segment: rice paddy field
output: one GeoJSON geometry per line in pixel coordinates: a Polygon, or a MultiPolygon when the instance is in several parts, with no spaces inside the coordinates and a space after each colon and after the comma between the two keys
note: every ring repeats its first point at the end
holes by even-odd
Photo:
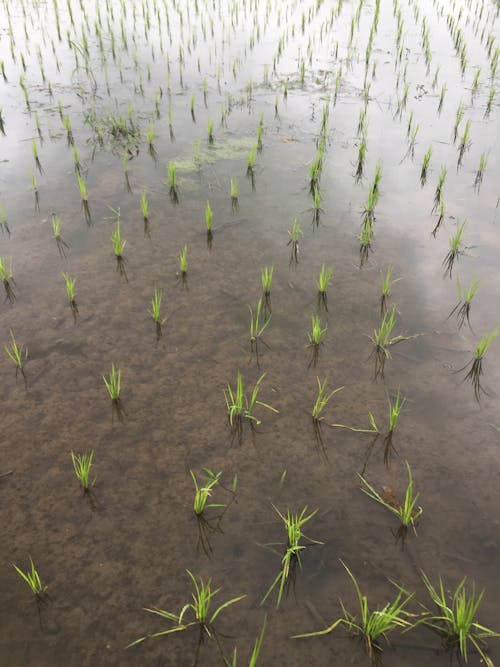
{"type": "Polygon", "coordinates": [[[0,667],[336,665],[437,666],[451,663],[499,665],[500,597],[500,336],[500,240],[499,3],[494,0],[283,0],[45,0],[0,0],[0,10],[0,316],[2,409],[0,491],[3,536],[0,548],[0,667]],[[328,634],[292,639],[334,626],[328,634]]]}

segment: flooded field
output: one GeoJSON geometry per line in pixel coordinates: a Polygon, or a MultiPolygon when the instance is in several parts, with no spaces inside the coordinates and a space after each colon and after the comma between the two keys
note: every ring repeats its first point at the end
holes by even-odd
{"type": "Polygon", "coordinates": [[[500,528],[499,301],[500,267],[499,4],[493,0],[266,1],[262,0],[95,0],[0,0],[0,272],[5,296],[0,306],[2,412],[0,484],[3,536],[0,551],[0,667],[334,665],[439,666],[466,657],[470,665],[499,664],[500,642],[472,624],[464,645],[428,593],[443,581],[443,602],[456,614],[461,601],[484,595],[472,620],[500,632],[500,528]],[[386,624],[370,635],[362,621],[356,584],[372,612],[393,604],[386,624]],[[194,581],[212,604],[206,618],[192,599],[194,581]],[[339,619],[343,621],[328,634],[298,639],[291,636],[322,631],[339,619]],[[263,637],[257,662],[250,657],[258,636],[263,637]]]}

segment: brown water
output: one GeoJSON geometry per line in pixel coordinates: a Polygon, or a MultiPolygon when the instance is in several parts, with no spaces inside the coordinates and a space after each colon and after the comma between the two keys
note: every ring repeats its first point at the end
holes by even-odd
{"type": "MultiPolygon", "coordinates": [[[[500,163],[498,98],[485,116],[489,91],[499,83],[490,73],[491,57],[498,46],[498,7],[492,2],[382,3],[368,68],[367,153],[363,180],[355,183],[358,113],[364,106],[365,52],[375,8],[373,3],[226,2],[113,2],[86,7],[59,3],[60,42],[54,3],[4,1],[0,7],[0,51],[7,80],[0,79],[0,101],[6,133],[0,136],[0,195],[9,227],[0,237],[0,256],[12,260],[15,301],[1,304],[1,344],[8,345],[10,328],[27,348],[26,386],[5,354],[0,369],[3,403],[1,494],[3,537],[0,552],[0,667],[192,665],[196,654],[197,631],[155,639],[125,650],[134,639],[169,626],[141,609],[156,606],[176,613],[191,597],[186,568],[222,587],[219,602],[245,593],[247,598],[220,614],[217,624],[226,656],[238,645],[238,664],[244,664],[267,613],[267,628],[259,665],[369,665],[361,644],[341,630],[321,639],[291,640],[289,635],[321,629],[340,615],[339,596],[355,611],[354,591],[339,558],[355,573],[373,608],[395,597],[392,579],[426,600],[420,570],[454,588],[465,575],[484,594],[479,621],[496,630],[500,628],[499,447],[498,391],[500,368],[497,339],[485,355],[480,402],[460,369],[469,362],[481,335],[498,325],[500,163]],[[283,512],[319,509],[303,531],[324,544],[304,550],[294,588],[276,612],[274,596],[259,606],[280,565],[280,554],[262,546],[284,540],[284,530],[272,504],[283,512]],[[398,521],[359,490],[359,474],[402,495],[406,484],[405,460],[410,463],[423,512],[417,535],[409,534],[403,549],[394,539],[398,521]],[[237,473],[237,498],[217,487],[212,500],[230,504],[208,537],[211,555],[203,549],[192,507],[194,492],[189,470],[223,471],[226,487],[237,473]],[[280,411],[278,415],[258,407],[262,423],[253,434],[246,423],[240,443],[229,431],[223,392],[229,382],[234,388],[238,368],[248,388],[265,372],[260,398],[280,411]],[[374,380],[371,333],[380,323],[380,277],[391,263],[396,279],[388,305],[397,304],[397,334],[420,334],[392,348],[383,379],[374,380]],[[260,267],[274,265],[272,316],[257,358],[250,350],[247,309],[261,297],[260,267]],[[317,302],[315,281],[323,262],[335,269],[326,312],[320,313],[329,330],[314,368],[306,336],[317,302]],[[368,190],[378,161],[383,169],[372,251],[361,269],[358,236],[368,190]],[[309,174],[325,104],[329,110],[319,226],[312,225],[309,174]],[[111,138],[107,118],[129,114],[141,133],[129,152],[129,192],[121,165],[124,142],[111,138]],[[70,120],[88,190],[91,220],[86,222],[58,101],[70,120]],[[343,388],[327,405],[319,444],[310,417],[318,377],[343,388]],[[82,495],[74,476],[70,454],[94,450],[94,499],[82,495]],[[47,603],[39,606],[10,564],[27,567],[30,554],[48,588],[47,603]],[[481,282],[471,309],[471,329],[448,315],[457,302],[456,277],[466,289],[474,278],[481,282]],[[383,441],[387,428],[387,395],[407,398],[393,438],[394,450],[385,466],[383,441]],[[117,420],[102,379],[114,363],[122,372],[123,423],[117,420]],[[464,247],[450,279],[442,275],[450,237],[465,218],[464,247]],[[460,100],[465,107],[458,138],[470,118],[470,143],[459,169],[452,127],[460,100]],[[449,169],[444,187],[446,216],[435,237],[434,191],[442,164],[449,169]],[[118,273],[110,239],[117,215],[111,211],[120,207],[126,278],[118,273]],[[246,177],[247,154],[255,142],[260,113],[264,122],[263,151],[256,154],[255,191],[246,177]],[[163,334],[159,341],[148,308],[155,287],[163,289],[163,334]],[[450,14],[466,40],[467,62],[463,74],[446,21],[450,14]],[[298,263],[291,262],[287,234],[295,217],[303,226],[298,263]],[[166,166],[178,163],[179,204],[169,200],[166,166]],[[66,298],[62,271],[76,278],[77,323],[66,298]],[[333,423],[367,428],[371,411],[380,427],[380,437],[328,426],[333,423]],[[62,216],[61,235],[68,246],[61,255],[51,232],[51,213],[62,216]],[[214,213],[213,245],[207,247],[203,213],[208,198],[214,213]],[[188,244],[187,284],[178,279],[178,253],[188,244]],[[427,72],[421,36],[424,17],[433,60],[427,72]],[[417,132],[413,160],[408,152],[407,128],[411,112],[417,132]],[[419,185],[423,154],[433,144],[427,184],[419,185]],[[473,187],[481,153],[489,154],[481,189],[473,187]],[[229,178],[239,182],[239,210],[231,210],[229,178]],[[147,234],[140,209],[141,191],[147,192],[150,212],[147,234]],[[396,8],[403,18],[402,59],[398,60],[396,8]],[[148,152],[146,131],[154,123],[156,162],[148,152]],[[43,174],[36,172],[30,140],[36,139],[43,174]],[[409,89],[406,108],[396,114],[406,79],[409,89]],[[35,205],[29,169],[38,181],[39,209],[35,205]],[[214,120],[214,146],[207,142],[207,120],[214,120]],[[29,109],[18,80],[24,74],[29,109]],[[97,124],[103,123],[103,146],[97,141],[97,124]],[[471,90],[477,67],[481,69],[476,93],[471,90]],[[437,114],[442,85],[446,87],[441,113],[437,114]],[[101,22],[103,52],[94,27],[101,22]],[[341,67],[341,83],[335,100],[335,81],[341,67]],[[35,111],[39,118],[44,143],[37,134],[35,111]],[[88,73],[82,31],[88,42],[88,73]]],[[[421,628],[405,635],[394,633],[382,657],[386,666],[446,665],[438,637],[421,628]]],[[[222,665],[215,642],[205,641],[200,652],[199,665],[222,665]]],[[[489,641],[489,656],[498,660],[498,642],[489,641]]]]}

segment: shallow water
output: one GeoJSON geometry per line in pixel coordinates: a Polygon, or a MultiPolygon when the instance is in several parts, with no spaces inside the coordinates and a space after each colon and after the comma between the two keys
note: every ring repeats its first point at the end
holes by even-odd
{"type": "MultiPolygon", "coordinates": [[[[221,586],[220,602],[244,593],[247,597],[221,614],[217,624],[226,656],[238,645],[238,664],[244,664],[267,613],[261,665],[369,665],[361,644],[341,630],[321,639],[291,640],[289,635],[321,629],[340,615],[339,597],[354,611],[354,591],[340,559],[353,571],[373,608],[394,597],[393,579],[426,600],[420,569],[436,583],[440,573],[451,589],[465,576],[485,593],[478,619],[488,627],[499,630],[498,414],[499,340],[486,352],[480,402],[464,375],[481,335],[498,326],[499,174],[498,98],[485,115],[490,88],[499,83],[490,73],[491,57],[498,45],[498,9],[493,2],[394,3],[382,0],[368,69],[367,152],[363,178],[356,184],[358,112],[364,107],[365,51],[376,8],[373,3],[225,3],[155,2],[82,5],[59,3],[61,42],[57,37],[56,3],[3,2],[0,7],[0,51],[7,80],[0,79],[5,136],[0,135],[0,196],[9,226],[0,237],[0,256],[12,259],[15,300],[0,307],[2,345],[8,344],[10,328],[27,348],[26,385],[5,354],[0,369],[3,397],[2,460],[0,486],[4,535],[1,548],[0,666],[192,665],[196,655],[197,631],[155,639],[126,650],[132,640],[169,625],[142,610],[147,606],[179,611],[191,594],[186,568],[221,586]],[[280,550],[265,548],[285,538],[274,504],[281,512],[319,509],[303,531],[323,544],[304,549],[294,588],[276,612],[273,597],[259,605],[280,566],[280,550]],[[403,547],[394,537],[398,521],[360,491],[358,474],[403,496],[407,460],[425,513],[403,547]],[[224,388],[235,385],[238,368],[248,388],[266,371],[259,397],[280,413],[257,408],[262,424],[234,439],[227,424],[224,388]],[[226,487],[237,473],[237,497],[217,487],[212,500],[229,505],[200,544],[200,527],[192,513],[193,485],[189,472],[205,467],[223,472],[226,487]],[[389,306],[397,305],[396,335],[419,335],[391,347],[384,377],[374,381],[373,330],[380,325],[380,278],[390,263],[395,271],[389,306]],[[273,265],[272,317],[257,356],[250,351],[247,308],[261,297],[260,267],[273,265]],[[314,367],[307,335],[318,305],[315,282],[323,262],[335,268],[326,311],[319,311],[329,330],[314,367]],[[360,267],[359,236],[364,205],[378,161],[383,169],[373,243],[366,263],[360,267]],[[309,180],[325,104],[329,110],[319,224],[314,225],[309,180]],[[94,496],[82,496],[72,470],[70,453],[94,450],[94,496]],[[72,158],[57,102],[70,121],[89,195],[90,220],[85,219],[72,158]],[[318,441],[310,419],[318,378],[343,389],[330,400],[318,441]],[[30,554],[48,588],[47,604],[38,605],[10,564],[27,567],[30,554]],[[457,277],[466,289],[475,278],[481,283],[471,309],[471,328],[447,317],[457,302],[457,277]],[[399,391],[406,401],[398,423],[388,464],[383,463],[388,399],[399,391]],[[128,150],[128,190],[121,157],[127,142],[111,137],[111,116],[131,117],[138,131],[128,150]],[[123,422],[117,420],[102,379],[114,363],[122,372],[123,422]],[[442,276],[450,238],[465,219],[464,247],[450,278],[442,276]],[[460,101],[465,106],[458,139],[470,118],[470,141],[458,170],[453,126],[460,101]],[[447,166],[444,220],[433,237],[438,215],[431,213],[440,166],[447,166]],[[465,37],[468,60],[463,74],[446,21],[451,14],[465,37]],[[248,155],[263,114],[263,150],[257,153],[254,191],[246,174],[248,155]],[[126,276],[119,273],[110,240],[120,208],[126,276]],[[147,311],[155,286],[163,290],[161,339],[147,311]],[[288,231],[295,217],[302,225],[298,263],[291,261],[288,231]],[[168,195],[167,164],[178,163],[179,201],[175,206],[168,195]],[[66,299],[63,271],[76,278],[77,322],[66,299]],[[380,427],[380,437],[330,426],[334,423],[367,429],[371,411],[380,427]],[[214,212],[212,246],[207,245],[203,212],[208,199],[214,212]],[[427,71],[421,36],[425,16],[433,62],[427,71]],[[187,283],[179,280],[178,254],[188,244],[187,283]],[[62,252],[52,236],[51,213],[61,215],[62,252]],[[489,155],[481,188],[473,188],[481,153],[489,155]],[[419,184],[423,155],[433,145],[427,183],[419,184]],[[142,191],[147,192],[150,214],[146,230],[139,205],[142,191]],[[232,210],[229,178],[239,183],[238,210],[232,210]],[[411,112],[417,135],[412,159],[407,130],[411,112]],[[396,44],[398,8],[403,22],[401,61],[396,44]],[[148,150],[146,132],[154,124],[156,161],[148,150]],[[19,82],[24,54],[28,109],[19,82]],[[36,172],[31,141],[35,138],[43,173],[36,172]],[[39,209],[35,205],[29,170],[37,177],[39,209]],[[396,112],[407,80],[407,107],[396,112]],[[207,122],[214,121],[214,145],[208,143],[207,122]],[[471,90],[477,66],[481,68],[477,92],[471,90]],[[447,86],[440,114],[437,109],[442,85],[447,86]],[[38,113],[43,142],[35,130],[38,113]],[[88,43],[87,72],[83,26],[88,43]]],[[[437,637],[421,628],[406,634],[394,633],[383,655],[383,665],[444,665],[448,660],[437,637]]],[[[198,664],[223,664],[215,642],[204,641],[198,664]]],[[[489,656],[498,660],[498,642],[489,641],[489,656]]]]}

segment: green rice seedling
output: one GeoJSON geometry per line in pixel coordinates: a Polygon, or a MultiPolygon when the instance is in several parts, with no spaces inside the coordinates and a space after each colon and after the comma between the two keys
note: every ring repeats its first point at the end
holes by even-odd
{"type": "Polygon", "coordinates": [[[168,164],[167,172],[169,187],[170,198],[173,204],[177,204],[179,199],[178,195],[177,172],[177,167],[174,161],[168,164]]]}
{"type": "Polygon", "coordinates": [[[264,130],[263,122],[263,118],[262,113],[261,115],[258,126],[257,127],[257,150],[260,154],[263,148],[263,128],[264,130]]]}
{"type": "Polygon", "coordinates": [[[30,568],[26,572],[22,570],[15,564],[13,564],[14,569],[29,587],[31,591],[37,598],[41,598],[46,592],[49,587],[43,584],[31,557],[30,555],[30,568]]]}
{"type": "Polygon", "coordinates": [[[435,606],[435,611],[427,611],[426,615],[415,624],[422,624],[439,634],[442,640],[444,647],[452,653],[456,652],[467,664],[469,647],[477,651],[482,660],[487,667],[494,667],[493,662],[485,653],[484,640],[490,638],[499,637],[500,633],[494,631],[479,623],[476,619],[478,610],[484,594],[484,590],[476,596],[474,584],[470,593],[465,588],[466,578],[462,579],[451,596],[447,595],[442,579],[439,576],[439,586],[435,588],[426,574],[422,571],[422,579],[430,597],[435,606]]]}
{"type": "Polygon", "coordinates": [[[321,321],[319,316],[314,314],[311,319],[311,331],[308,335],[309,341],[309,347],[318,348],[324,341],[328,328],[326,324],[325,327],[322,327],[321,321]]]}
{"type": "Polygon", "coordinates": [[[250,335],[251,351],[257,350],[258,343],[271,320],[271,315],[267,316],[264,312],[264,322],[261,321],[262,307],[262,298],[258,301],[255,313],[249,304],[248,307],[250,314],[250,335]]]}
{"type": "Polygon", "coordinates": [[[417,503],[419,497],[418,493],[414,494],[413,487],[413,479],[410,464],[406,462],[408,477],[408,481],[403,502],[400,502],[391,490],[384,490],[382,496],[373,486],[372,487],[362,475],[358,474],[362,484],[361,490],[371,498],[386,508],[398,518],[401,524],[396,537],[402,539],[406,538],[407,528],[412,527],[416,535],[416,523],[424,511],[417,503]]]}
{"type": "Polygon", "coordinates": [[[481,393],[487,393],[482,386],[481,381],[481,376],[483,371],[482,362],[485,354],[493,342],[500,334],[500,327],[490,332],[483,334],[477,346],[472,360],[467,364],[456,372],[460,372],[464,370],[470,365],[471,367],[464,378],[464,381],[470,381],[473,385],[476,400],[479,402],[481,393]]]}
{"type": "MultiPolygon", "coordinates": [[[[248,665],[248,667],[256,667],[259,656],[263,642],[265,632],[266,624],[266,618],[265,618],[259,635],[255,642],[250,658],[248,665]]],[[[235,647],[231,661],[228,665],[228,667],[237,667],[237,651],[235,647]]]]}
{"type": "Polygon", "coordinates": [[[420,176],[420,180],[422,187],[425,185],[427,177],[427,173],[430,161],[432,154],[432,146],[430,146],[424,156],[420,176]]]}
{"type": "Polygon", "coordinates": [[[439,207],[443,197],[443,189],[447,174],[447,168],[443,165],[441,169],[436,187],[434,198],[434,204],[431,213],[434,213],[439,207]]]}
{"type": "Polygon", "coordinates": [[[271,292],[271,288],[273,277],[274,270],[274,266],[269,267],[265,267],[261,269],[261,280],[263,289],[263,293],[265,297],[269,297],[271,292]]]}
{"type": "Polygon", "coordinates": [[[3,60],[1,61],[0,62],[0,70],[5,83],[6,82],[8,81],[6,74],[5,68],[5,64],[3,60]]]}
{"type": "Polygon", "coordinates": [[[4,229],[10,237],[10,229],[8,224],[6,212],[4,207],[2,203],[0,203],[0,227],[3,233],[4,229]]]}
{"type": "Polygon", "coordinates": [[[161,318],[161,307],[163,294],[162,290],[155,288],[153,296],[150,303],[152,309],[148,312],[153,319],[156,324],[163,324],[165,320],[161,318]]]}
{"type": "Polygon", "coordinates": [[[212,233],[212,228],[213,212],[210,205],[210,202],[207,200],[205,211],[205,221],[206,225],[207,235],[211,235],[212,233]]]}
{"type": "Polygon", "coordinates": [[[196,579],[190,570],[186,571],[193,585],[192,602],[184,604],[178,615],[158,608],[145,608],[145,610],[173,623],[171,628],[146,635],[132,642],[129,647],[136,645],[148,639],[167,635],[187,630],[192,627],[198,627],[202,638],[206,635],[210,638],[217,636],[213,624],[223,610],[243,599],[245,595],[238,596],[227,601],[212,610],[213,599],[221,589],[212,587],[211,579],[205,583],[201,577],[196,579]]]}
{"type": "Polygon", "coordinates": [[[60,231],[62,222],[61,217],[53,213],[51,217],[51,224],[53,233],[53,237],[55,240],[58,248],[59,254],[63,257],[65,257],[65,251],[69,246],[63,239],[60,231]]]}
{"type": "Polygon", "coordinates": [[[155,147],[154,142],[156,135],[155,129],[153,124],[150,124],[147,131],[146,136],[147,141],[148,145],[148,151],[150,155],[156,163],[157,157],[157,153],[155,147]]]}
{"type": "Polygon", "coordinates": [[[15,281],[13,279],[12,264],[12,258],[10,259],[8,265],[6,258],[0,256],[0,278],[3,283],[7,294],[11,287],[10,283],[15,281]]]}
{"type": "Polygon", "coordinates": [[[71,457],[75,474],[82,487],[84,493],[88,493],[96,480],[90,481],[90,472],[93,461],[93,450],[88,454],[84,454],[76,455],[71,451],[71,457]]]}
{"type": "Polygon", "coordinates": [[[398,390],[394,404],[388,396],[389,415],[389,433],[393,433],[396,427],[401,411],[403,407],[406,402],[406,399],[401,397],[400,392],[398,390]]]}
{"type": "Polygon", "coordinates": [[[232,211],[234,213],[239,209],[238,192],[238,183],[235,178],[231,177],[230,180],[230,195],[231,199],[232,211]]]}
{"type": "Polygon", "coordinates": [[[39,159],[38,151],[36,143],[36,142],[33,138],[32,143],[32,150],[36,167],[41,174],[43,173],[43,169],[39,159]]]}
{"type": "Polygon", "coordinates": [[[441,195],[441,199],[439,205],[439,213],[437,222],[432,232],[432,234],[435,238],[438,230],[441,225],[445,215],[446,209],[446,204],[444,199],[441,195]]]}
{"type": "Polygon", "coordinates": [[[459,301],[449,314],[448,319],[457,313],[458,327],[460,330],[466,321],[472,331],[472,328],[470,322],[470,310],[473,299],[479,288],[479,281],[475,280],[472,281],[468,289],[463,289],[458,278],[457,277],[457,282],[459,301]]]}
{"type": "Polygon", "coordinates": [[[75,288],[76,278],[71,278],[67,273],[63,273],[62,275],[65,281],[66,290],[70,305],[72,310],[75,317],[78,313],[78,309],[77,304],[75,298],[75,288]]]}
{"type": "Polygon", "coordinates": [[[300,236],[303,236],[301,229],[299,220],[297,218],[293,218],[291,229],[288,230],[289,240],[287,245],[291,245],[291,261],[298,262],[299,248],[299,242],[300,236]]]}
{"type": "Polygon", "coordinates": [[[72,148],[72,154],[75,171],[75,172],[80,173],[82,168],[82,166],[80,162],[78,151],[75,145],[73,145],[72,148]]]}
{"type": "Polygon", "coordinates": [[[345,388],[342,386],[337,388],[328,393],[327,380],[326,377],[322,383],[317,376],[318,392],[312,410],[312,417],[313,423],[318,424],[323,420],[322,414],[328,403],[332,397],[334,395],[345,388]]]}
{"type": "Polygon", "coordinates": [[[484,171],[487,165],[488,159],[488,154],[483,152],[480,157],[479,164],[475,177],[474,186],[478,192],[483,180],[484,171]]]}
{"type": "Polygon", "coordinates": [[[203,479],[202,485],[199,484],[197,478],[191,469],[190,472],[195,488],[195,496],[193,504],[193,509],[196,516],[200,516],[204,513],[205,509],[226,506],[222,504],[208,503],[208,500],[211,496],[212,490],[219,482],[222,472],[214,473],[207,468],[202,468],[203,473],[202,477],[203,479]]]}
{"type": "Polygon", "coordinates": [[[457,225],[457,231],[450,237],[449,242],[450,249],[443,261],[443,265],[445,268],[444,277],[448,276],[451,280],[453,267],[459,256],[464,253],[464,249],[462,241],[464,232],[467,222],[465,219],[462,224],[457,225]]]}
{"type": "Polygon", "coordinates": [[[328,310],[327,303],[327,290],[330,284],[331,280],[333,276],[333,265],[327,269],[325,263],[323,263],[316,284],[318,291],[318,306],[323,305],[327,311],[328,310]]]}
{"type": "Polygon", "coordinates": [[[458,129],[460,125],[464,115],[465,111],[464,106],[461,101],[456,111],[455,119],[454,123],[453,132],[453,143],[455,143],[457,139],[458,135],[458,129]]]}
{"type": "Polygon", "coordinates": [[[375,379],[379,376],[383,377],[386,358],[387,359],[391,357],[389,348],[394,345],[402,341],[417,337],[419,334],[408,336],[398,335],[394,337],[393,332],[396,322],[396,305],[393,305],[392,309],[385,312],[382,317],[379,327],[374,329],[373,336],[368,336],[374,346],[374,352],[376,364],[375,367],[375,379]]]}
{"type": "Polygon", "coordinates": [[[240,431],[242,427],[242,422],[243,418],[248,419],[252,425],[258,425],[261,423],[254,414],[254,410],[256,405],[264,407],[278,414],[278,410],[268,404],[258,400],[258,396],[262,382],[267,374],[263,373],[258,379],[253,390],[249,401],[244,393],[243,382],[243,377],[238,369],[236,387],[234,391],[229,384],[224,392],[229,422],[232,429],[240,431]]]}
{"type": "Polygon", "coordinates": [[[487,117],[491,113],[491,109],[493,104],[494,97],[496,92],[494,88],[491,88],[489,92],[489,93],[484,116],[487,117]]]}
{"type": "Polygon", "coordinates": [[[114,403],[118,403],[120,401],[121,383],[121,369],[116,370],[114,363],[112,363],[111,372],[107,379],[104,375],[102,377],[109,395],[111,399],[114,403]]]}
{"type": "Polygon", "coordinates": [[[3,116],[3,112],[1,108],[0,109],[0,131],[4,137],[5,135],[6,137],[5,126],[5,121],[3,116]]]}
{"type": "Polygon", "coordinates": [[[179,264],[180,272],[183,277],[186,277],[188,265],[187,258],[187,245],[184,245],[179,255],[179,264]]]}
{"type": "Polygon", "coordinates": [[[367,137],[363,136],[358,148],[358,154],[357,165],[355,175],[355,179],[357,183],[362,179],[367,147],[366,142],[366,138],[367,137]]]}
{"type": "Polygon", "coordinates": [[[118,216],[116,222],[116,226],[111,238],[113,246],[114,254],[118,261],[123,261],[123,251],[127,241],[121,239],[121,225],[120,216],[118,212],[118,216]]]}
{"type": "Polygon", "coordinates": [[[10,333],[11,341],[10,346],[4,346],[4,349],[9,359],[12,361],[16,368],[16,378],[17,378],[19,370],[25,379],[24,365],[28,358],[28,350],[24,344],[18,345],[15,339],[12,329],[10,329],[10,333]]]}
{"type": "Polygon", "coordinates": [[[302,565],[301,558],[301,552],[306,549],[306,545],[302,543],[303,538],[311,544],[315,544],[319,545],[323,543],[308,537],[302,531],[302,527],[316,515],[318,510],[317,509],[307,515],[307,506],[304,507],[300,513],[292,513],[288,509],[286,515],[282,514],[273,504],[273,507],[283,522],[287,537],[284,554],[282,558],[281,568],[278,574],[266,592],[262,600],[261,605],[263,605],[273,590],[278,586],[278,591],[276,603],[276,610],[280,606],[283,594],[295,580],[296,568],[298,564],[300,569],[302,565]]]}
{"type": "Polygon", "coordinates": [[[62,122],[64,127],[66,131],[67,138],[67,142],[68,146],[73,145],[74,143],[74,137],[73,135],[71,122],[69,117],[67,116],[63,116],[62,114],[62,122]]]}
{"type": "Polygon", "coordinates": [[[365,217],[363,222],[361,231],[358,237],[360,244],[360,265],[361,267],[367,262],[371,248],[372,243],[374,234],[374,226],[370,219],[365,217]]]}
{"type": "Polygon", "coordinates": [[[143,191],[141,195],[141,210],[143,217],[143,218],[146,223],[149,219],[149,208],[148,203],[147,196],[145,191],[143,191]]]}
{"type": "Polygon", "coordinates": [[[441,88],[440,96],[438,106],[438,114],[440,114],[442,110],[444,99],[447,89],[446,84],[444,84],[441,88]]]}
{"type": "Polygon", "coordinates": [[[481,68],[477,67],[473,81],[471,89],[471,93],[472,97],[473,98],[475,94],[476,94],[479,87],[479,80],[481,72],[481,68]]]}
{"type": "Polygon", "coordinates": [[[320,215],[323,211],[321,206],[322,202],[322,196],[319,187],[315,187],[313,191],[313,225],[317,227],[319,225],[320,215]]]}
{"type": "Polygon", "coordinates": [[[80,173],[81,172],[77,171],[77,179],[81,198],[84,203],[84,204],[88,202],[88,195],[86,185],[86,183],[83,177],[80,173]]]}
{"type": "Polygon", "coordinates": [[[323,150],[319,150],[311,165],[310,172],[310,192],[312,196],[315,190],[319,188],[319,182],[321,174],[322,169],[323,155],[323,150]]]}
{"type": "Polygon", "coordinates": [[[368,603],[367,596],[362,594],[359,584],[350,569],[341,561],[354,585],[359,605],[359,617],[349,612],[342,601],[340,601],[343,615],[328,627],[323,630],[294,636],[294,638],[304,638],[327,635],[340,625],[342,625],[363,639],[366,653],[370,659],[375,660],[381,650],[381,639],[388,641],[387,634],[398,628],[409,629],[413,626],[408,619],[409,614],[404,609],[413,596],[399,587],[397,596],[392,602],[385,604],[381,609],[370,610],[368,603]]]}
{"type": "Polygon", "coordinates": [[[390,296],[392,286],[402,278],[393,279],[392,276],[393,271],[393,267],[390,263],[386,270],[385,274],[382,274],[381,295],[380,304],[381,302],[381,313],[385,312],[387,308],[387,301],[390,296]]]}
{"type": "Polygon", "coordinates": [[[458,160],[458,166],[460,166],[462,162],[465,150],[469,148],[471,144],[470,136],[470,129],[471,121],[469,118],[466,122],[464,130],[462,135],[460,139],[458,150],[459,155],[458,160]]]}
{"type": "Polygon", "coordinates": [[[214,133],[213,135],[214,129],[214,124],[213,122],[210,118],[207,125],[208,139],[209,144],[212,145],[214,142],[214,133]]]}

